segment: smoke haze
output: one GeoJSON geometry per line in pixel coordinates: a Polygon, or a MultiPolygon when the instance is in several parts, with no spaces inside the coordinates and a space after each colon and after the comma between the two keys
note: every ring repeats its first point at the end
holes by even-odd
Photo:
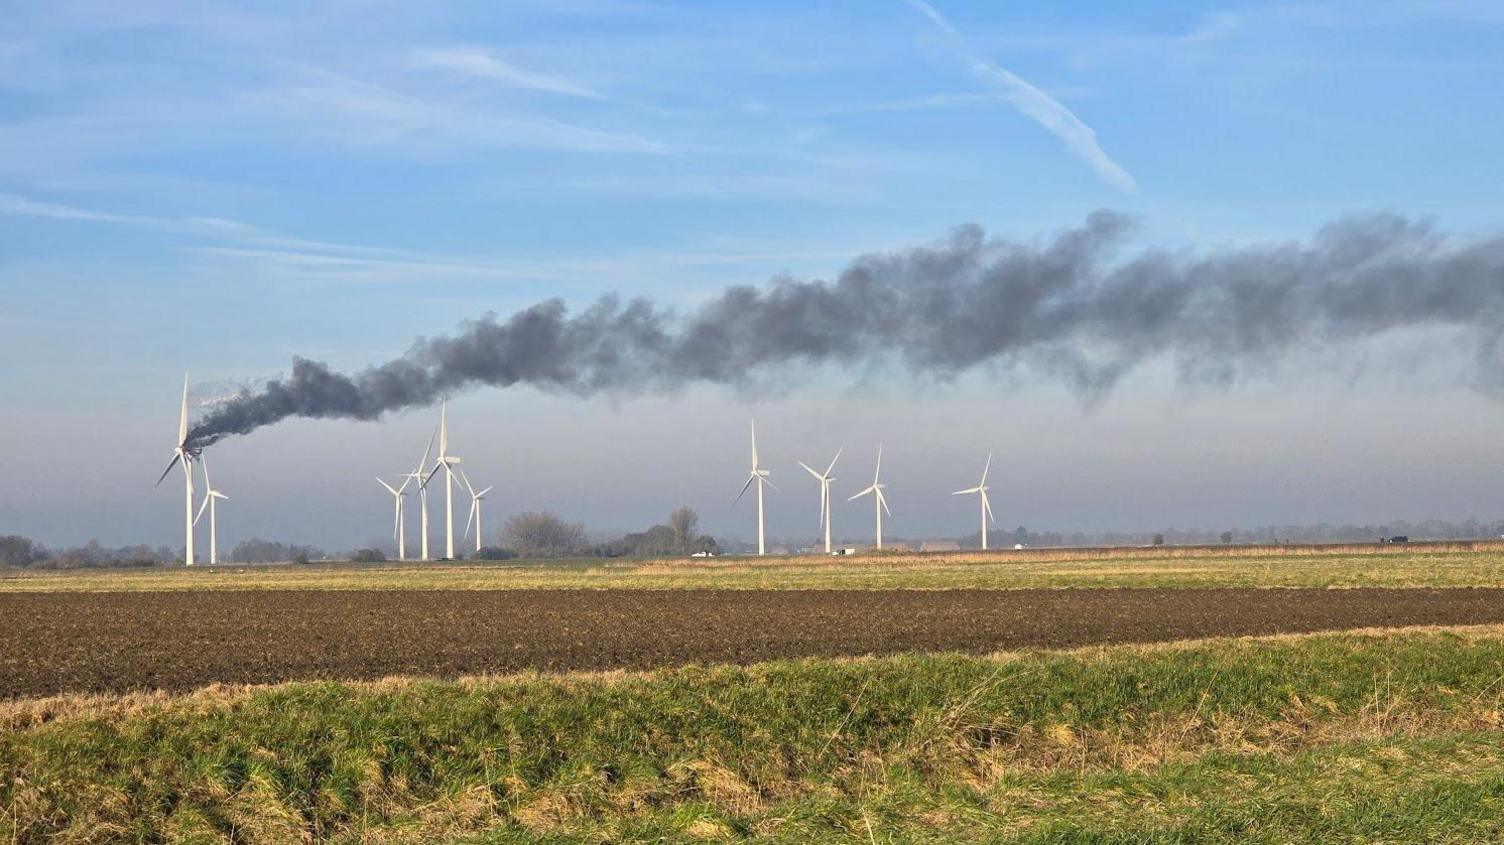
{"type": "Polygon", "coordinates": [[[193,449],[294,416],[371,420],[475,387],[526,385],[574,394],[668,392],[696,383],[748,384],[774,369],[832,366],[853,370],[897,366],[920,378],[945,380],[978,368],[1031,371],[1063,381],[1088,402],[1100,398],[1137,365],[1162,357],[1174,361],[1184,380],[1231,384],[1249,371],[1275,363],[1303,347],[1362,341],[1396,329],[1436,326],[1462,330],[1472,383],[1489,392],[1504,387],[1500,366],[1504,361],[1504,237],[1458,243],[1425,223],[1388,213],[1346,218],[1323,227],[1307,241],[1271,243],[1195,253],[1149,249],[1121,259],[1116,256],[1131,225],[1123,214],[1098,210],[1081,225],[1032,244],[988,237],[977,225],[961,226],[940,244],[858,257],[832,281],[777,278],[762,287],[738,286],[685,313],[644,300],[608,296],[572,315],[561,300],[547,300],[503,318],[488,314],[449,336],[419,340],[405,355],[354,374],[343,374],[315,361],[295,357],[290,374],[219,404],[189,432],[193,449]]]}

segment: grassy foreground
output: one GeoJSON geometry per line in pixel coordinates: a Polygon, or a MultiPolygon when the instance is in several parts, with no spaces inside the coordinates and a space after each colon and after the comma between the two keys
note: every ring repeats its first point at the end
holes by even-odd
{"type": "Polygon", "coordinates": [[[974,657],[949,655],[781,662],[748,667],[690,667],[640,674],[505,677],[445,683],[413,680],[207,689],[184,696],[75,697],[0,703],[0,842],[560,842],[749,840],[771,842],[1285,843],[1498,841],[1504,830],[1504,627],[1334,634],[974,657]]]}
{"type": "Polygon", "coordinates": [[[594,560],[555,561],[538,564],[411,563],[407,564],[211,567],[99,571],[0,571],[0,591],[113,591],[217,589],[516,589],[543,588],[914,589],[1098,587],[1441,587],[1504,586],[1504,541],[1395,545],[1077,549],[875,555],[846,558],[803,556],[776,558],[721,558],[707,563],[686,560],[610,563],[594,560]]]}

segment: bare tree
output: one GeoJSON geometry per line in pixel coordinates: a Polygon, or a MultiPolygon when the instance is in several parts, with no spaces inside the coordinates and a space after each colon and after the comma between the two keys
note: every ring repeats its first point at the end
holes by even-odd
{"type": "Polygon", "coordinates": [[[0,566],[15,567],[26,567],[45,557],[45,552],[38,545],[28,538],[18,535],[0,536],[0,566]]]}
{"type": "Polygon", "coordinates": [[[669,517],[668,525],[672,531],[675,551],[687,552],[694,539],[699,518],[696,511],[686,506],[681,506],[673,511],[669,517]]]}
{"type": "Polygon", "coordinates": [[[526,512],[512,516],[506,521],[502,534],[505,546],[522,557],[565,557],[583,554],[589,549],[584,526],[577,523],[567,523],[556,515],[546,512],[526,512]]]}

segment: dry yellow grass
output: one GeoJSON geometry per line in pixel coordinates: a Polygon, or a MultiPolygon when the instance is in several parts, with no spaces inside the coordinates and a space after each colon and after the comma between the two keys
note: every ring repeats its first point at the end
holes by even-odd
{"type": "Polygon", "coordinates": [[[1504,586],[1504,541],[1444,542],[1440,543],[1049,549],[946,553],[887,553],[846,557],[804,556],[613,562],[567,561],[500,565],[479,563],[210,567],[115,571],[0,571],[0,592],[234,589],[679,589],[683,588],[790,589],[971,588],[1217,586],[1320,587],[1381,586],[1504,586]]]}

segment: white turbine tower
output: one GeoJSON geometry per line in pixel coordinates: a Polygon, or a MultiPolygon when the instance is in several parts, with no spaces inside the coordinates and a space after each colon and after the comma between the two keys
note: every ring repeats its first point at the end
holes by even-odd
{"type": "Polygon", "coordinates": [[[447,399],[441,406],[441,420],[439,432],[439,454],[435,465],[425,481],[431,478],[442,467],[445,471],[446,513],[446,558],[453,559],[455,555],[453,528],[454,466],[461,463],[461,459],[448,454],[447,425],[447,399]]]}
{"type": "Polygon", "coordinates": [[[476,529],[475,551],[480,552],[482,544],[481,503],[486,495],[493,489],[494,485],[477,492],[468,480],[467,475],[461,469],[460,477],[471,497],[471,505],[465,528],[465,536],[468,536],[472,519],[476,529]]]}
{"type": "Polygon", "coordinates": [[[200,452],[187,446],[188,426],[188,375],[185,371],[178,436],[178,444],[174,450],[172,459],[158,480],[158,487],[175,465],[182,464],[185,482],[185,565],[190,566],[194,565],[194,528],[195,518],[193,505],[194,491],[192,464],[200,452]]]}
{"type": "Polygon", "coordinates": [[[874,502],[876,526],[876,549],[881,550],[883,546],[882,532],[883,514],[886,510],[891,517],[891,512],[887,506],[885,496],[883,492],[885,485],[879,482],[882,454],[882,444],[878,448],[876,468],[873,484],[848,499],[849,502],[870,494],[874,496],[874,502]]]}
{"type": "Polygon", "coordinates": [[[406,488],[411,481],[411,474],[405,474],[403,483],[399,487],[394,487],[379,477],[376,479],[381,486],[394,496],[394,537],[397,543],[398,559],[403,561],[407,560],[405,541],[405,513],[404,502],[406,488]]]}
{"type": "Polygon", "coordinates": [[[428,481],[424,474],[428,459],[438,433],[436,429],[415,470],[405,475],[404,488],[408,482],[416,482],[418,486],[420,509],[421,546],[420,553],[422,560],[429,560],[429,532],[426,489],[428,481]]]}
{"type": "Polygon", "coordinates": [[[963,495],[975,493],[979,494],[981,506],[981,550],[988,550],[988,526],[990,520],[995,526],[988,495],[989,487],[985,485],[993,453],[989,452],[981,479],[978,485],[972,488],[956,491],[951,495],[963,495]]]}
{"type": "Polygon", "coordinates": [[[844,448],[838,450],[825,472],[821,474],[800,460],[799,465],[812,475],[820,484],[820,525],[824,535],[824,549],[826,554],[832,554],[831,531],[830,484],[835,478],[830,475],[844,448]]]}
{"type": "Polygon", "coordinates": [[[229,498],[228,496],[213,488],[210,479],[206,459],[201,456],[199,460],[204,475],[206,492],[201,505],[193,521],[195,525],[202,517],[207,507],[210,522],[210,565],[217,565],[217,521],[216,500],[229,498]]]}
{"type": "Polygon", "coordinates": [[[766,555],[765,536],[764,505],[763,485],[772,487],[776,492],[777,488],[769,481],[770,472],[760,468],[756,443],[754,419],[751,426],[751,468],[748,479],[734,501],[733,507],[753,484],[757,482],[757,512],[758,556],[766,555]]]}

